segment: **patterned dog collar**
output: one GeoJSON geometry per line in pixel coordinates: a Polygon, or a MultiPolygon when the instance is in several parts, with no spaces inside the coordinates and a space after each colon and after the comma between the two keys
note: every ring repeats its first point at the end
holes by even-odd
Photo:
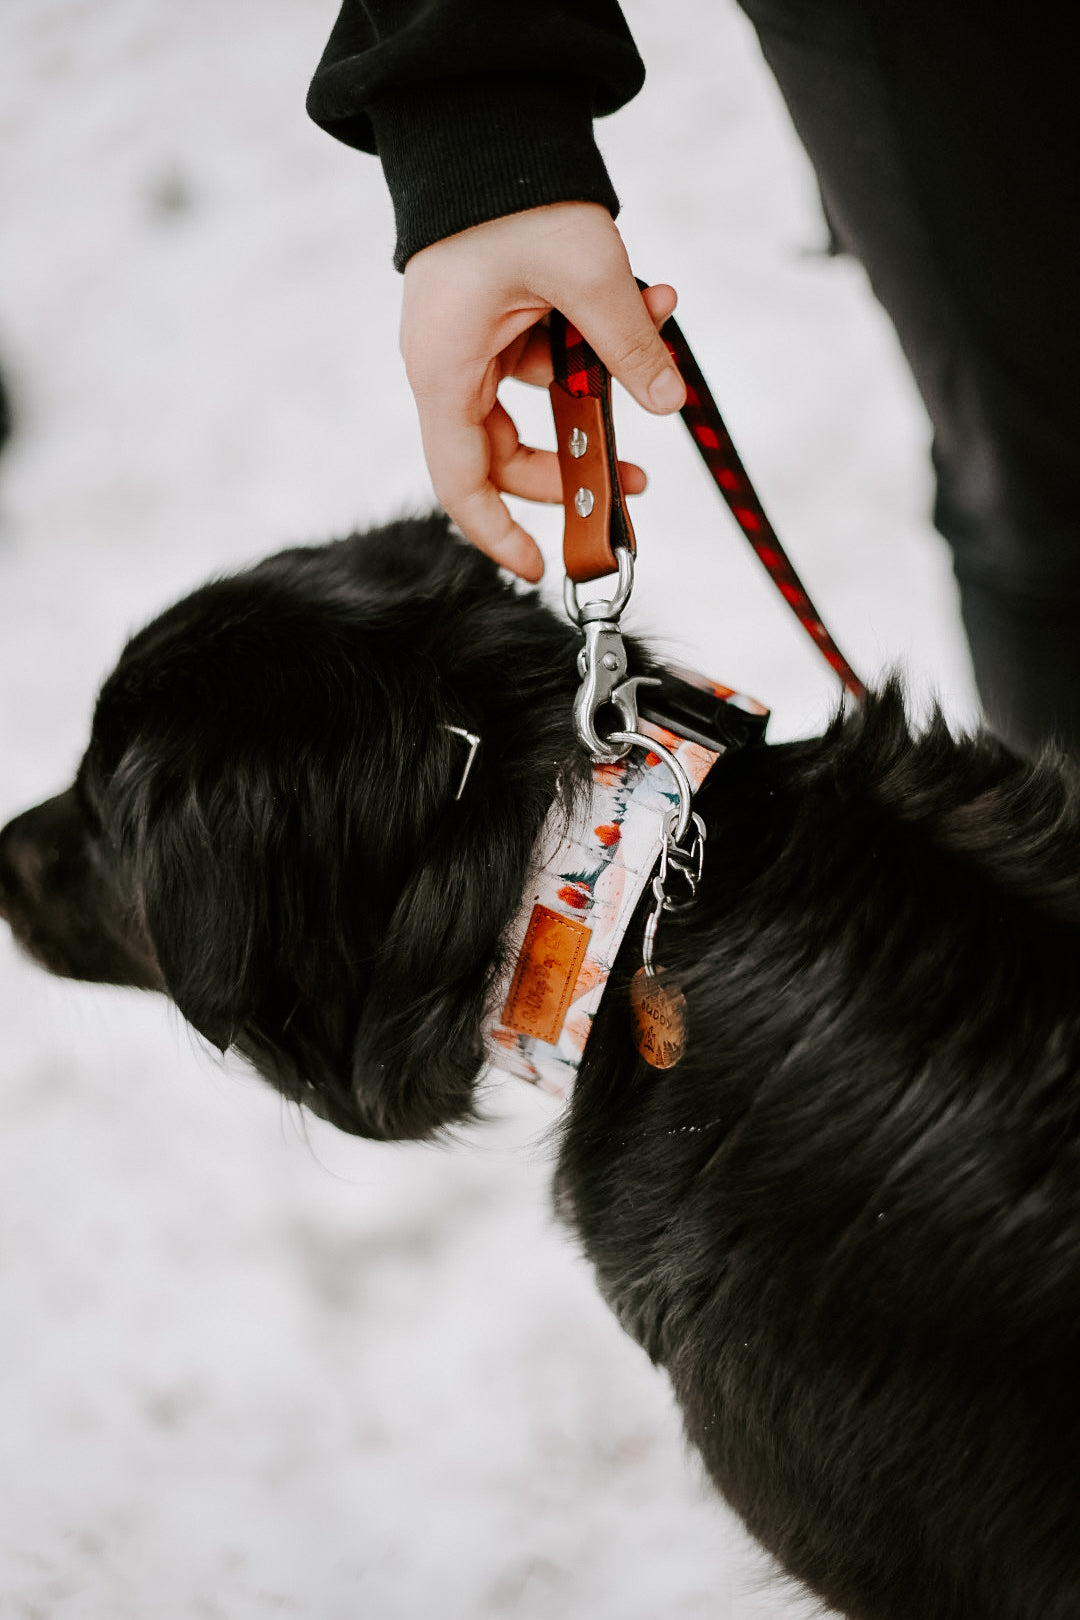
{"type": "MultiPolygon", "coordinates": [[[[552,810],[538,844],[533,873],[518,916],[508,935],[510,969],[495,1000],[496,1011],[487,1029],[488,1058],[495,1067],[529,1081],[564,1101],[571,1089],[605,985],[636,906],[660,859],[667,814],[679,804],[671,773],[658,754],[634,753],[615,763],[593,763],[591,796],[570,824],[560,806],[552,810]]],[[[721,752],[682,738],[663,727],[642,720],[641,730],[676,755],[696,792],[721,752]]]]}

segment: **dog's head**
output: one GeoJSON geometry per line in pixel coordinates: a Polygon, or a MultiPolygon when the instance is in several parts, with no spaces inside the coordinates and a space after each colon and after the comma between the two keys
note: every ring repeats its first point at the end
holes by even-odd
{"type": "Polygon", "coordinates": [[[13,821],[0,836],[0,911],[25,949],[51,971],[73,977],[164,989],[195,1028],[221,1049],[234,1046],[283,1092],[349,1131],[382,1138],[425,1136],[469,1115],[478,1070],[482,1011],[500,965],[499,940],[520,897],[532,846],[560,781],[571,792],[582,770],[570,723],[577,639],[574,632],[434,518],[402,522],[325,547],[285,552],[239,575],[212,582],[175,606],[132,639],[99,695],[89,747],[70,790],[13,821]],[[482,735],[477,761],[459,801],[466,748],[452,726],[482,735]]]}

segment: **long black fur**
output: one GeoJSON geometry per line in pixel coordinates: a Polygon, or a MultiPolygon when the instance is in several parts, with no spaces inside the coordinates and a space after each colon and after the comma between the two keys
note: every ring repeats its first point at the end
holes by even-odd
{"type": "MultiPolygon", "coordinates": [[[[555,1192],[622,1324],[670,1374],[691,1437],[721,1492],[783,1568],[852,1620],[1076,1620],[1080,1591],[1080,787],[1061,760],[1023,763],[987,734],[956,740],[939,717],[913,736],[895,683],[815,740],[726,755],[698,796],[709,833],[705,880],[695,909],[663,920],[660,954],[689,1002],[689,1050],[673,1071],[649,1070],[629,1038],[628,980],[640,956],[640,918],[631,930],[596,1021],[562,1137],[555,1192]]],[[[426,1137],[471,1114],[481,1059],[480,1016],[503,967],[499,941],[520,900],[534,838],[557,792],[569,802],[585,778],[570,726],[577,635],[431,518],[276,558],[194,593],[133,639],[101,692],[90,745],[73,790],[11,823],[0,837],[0,909],[26,947],[55,972],[162,987],[210,1041],[240,1049],[273,1084],[347,1130],[381,1138],[426,1137]],[[447,724],[484,737],[466,793],[454,801],[464,751],[447,724]]]]}

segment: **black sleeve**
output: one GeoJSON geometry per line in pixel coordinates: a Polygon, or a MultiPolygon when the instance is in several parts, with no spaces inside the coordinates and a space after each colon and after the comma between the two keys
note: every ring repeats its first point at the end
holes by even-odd
{"type": "Polygon", "coordinates": [[[379,154],[395,207],[398,237],[395,262],[399,270],[422,247],[474,224],[537,205],[569,200],[598,202],[616,214],[618,203],[592,133],[592,118],[618,109],[636,94],[645,78],[643,66],[616,0],[345,0],[308,94],[308,111],[316,123],[349,145],[379,154]]]}

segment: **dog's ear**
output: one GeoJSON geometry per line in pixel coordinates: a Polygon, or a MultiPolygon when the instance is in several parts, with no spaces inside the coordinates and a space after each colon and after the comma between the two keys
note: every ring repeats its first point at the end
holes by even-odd
{"type": "MultiPolygon", "coordinates": [[[[270,786],[246,780],[235,770],[211,792],[148,770],[126,805],[124,839],[129,865],[136,872],[144,919],[170,996],[190,1025],[222,1051],[235,1043],[250,1008],[264,996],[263,981],[272,970],[265,944],[284,919],[268,888],[269,869],[283,836],[270,786]]],[[[121,770],[133,768],[129,758],[121,770]]]]}
{"type": "Polygon", "coordinates": [[[129,860],[138,873],[144,916],[169,994],[189,1023],[217,1048],[237,1048],[278,1090],[346,1130],[378,1139],[423,1139],[473,1114],[475,1084],[483,1062],[480,1022],[497,964],[500,937],[523,882],[534,829],[520,830],[520,807],[500,804],[498,779],[457,803],[452,795],[461,769],[460,746],[444,730],[434,729],[418,743],[415,759],[398,749],[399,769],[384,768],[371,786],[371,760],[341,760],[333,779],[315,780],[316,761],[304,761],[304,782],[272,783],[262,770],[235,760],[213,786],[171,783],[162,771],[144,773],[155,789],[129,817],[129,860]]]}

